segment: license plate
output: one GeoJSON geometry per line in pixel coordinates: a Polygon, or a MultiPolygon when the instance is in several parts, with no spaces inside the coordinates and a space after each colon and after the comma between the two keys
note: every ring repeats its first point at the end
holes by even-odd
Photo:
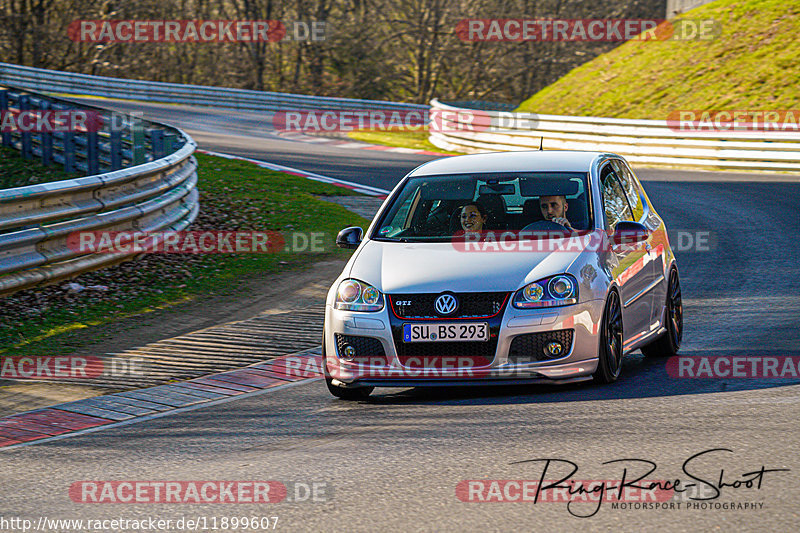
{"type": "Polygon", "coordinates": [[[434,323],[430,324],[403,324],[403,338],[404,342],[436,342],[459,341],[487,341],[489,337],[489,332],[488,323],[434,323]]]}

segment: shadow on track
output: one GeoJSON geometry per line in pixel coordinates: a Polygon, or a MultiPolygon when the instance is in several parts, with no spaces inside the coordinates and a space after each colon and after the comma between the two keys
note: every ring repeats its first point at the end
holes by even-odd
{"type": "MultiPolygon", "coordinates": [[[[605,385],[596,384],[590,381],[564,385],[521,385],[497,387],[492,386],[440,387],[422,387],[402,390],[394,389],[376,389],[365,403],[384,404],[411,404],[415,403],[452,404],[515,404],[587,401],[640,398],[752,390],[800,384],[800,376],[796,377],[768,379],[722,378],[673,378],[666,371],[666,359],[648,359],[637,352],[625,357],[621,378],[617,382],[605,385]]],[[[710,351],[680,351],[681,356],[771,356],[775,357],[800,356],[800,352],[752,351],[746,353],[736,352],[710,351]]]]}

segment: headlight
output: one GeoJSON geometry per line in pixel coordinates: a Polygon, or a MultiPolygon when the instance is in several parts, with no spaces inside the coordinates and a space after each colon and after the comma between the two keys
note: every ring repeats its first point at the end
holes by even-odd
{"type": "Polygon", "coordinates": [[[342,280],[338,288],[334,308],[340,310],[363,311],[379,311],[383,309],[384,304],[382,294],[374,287],[368,284],[352,279],[342,280]]]}
{"type": "Polygon", "coordinates": [[[552,307],[576,304],[578,297],[577,282],[571,275],[562,274],[530,283],[516,292],[513,299],[513,306],[519,308],[529,308],[552,307]]]}
{"type": "Polygon", "coordinates": [[[558,298],[567,298],[571,296],[574,291],[574,284],[567,276],[558,276],[553,278],[552,278],[548,284],[548,291],[554,296],[558,298]]]}

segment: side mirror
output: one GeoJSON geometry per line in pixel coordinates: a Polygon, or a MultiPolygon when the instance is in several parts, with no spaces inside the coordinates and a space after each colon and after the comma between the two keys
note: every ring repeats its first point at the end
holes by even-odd
{"type": "Polygon", "coordinates": [[[613,245],[632,244],[644,241],[649,237],[650,231],[641,223],[629,221],[622,221],[617,224],[612,239],[613,245]]]}
{"type": "Polygon", "coordinates": [[[354,249],[358,247],[362,241],[363,231],[361,227],[348,227],[339,232],[336,239],[336,245],[341,248],[354,249]]]}

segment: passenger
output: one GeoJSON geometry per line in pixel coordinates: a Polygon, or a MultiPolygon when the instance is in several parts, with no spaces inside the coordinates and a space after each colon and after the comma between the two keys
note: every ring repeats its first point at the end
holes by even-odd
{"type": "Polygon", "coordinates": [[[478,233],[485,230],[485,226],[487,219],[487,213],[485,208],[479,204],[475,203],[471,203],[466,205],[462,208],[460,216],[461,226],[465,233],[478,233]]]}
{"type": "Polygon", "coordinates": [[[568,208],[568,204],[564,195],[557,195],[555,196],[544,196],[540,197],[540,207],[543,218],[563,226],[573,232],[576,231],[571,225],[569,221],[566,217],[566,212],[568,208]]]}

